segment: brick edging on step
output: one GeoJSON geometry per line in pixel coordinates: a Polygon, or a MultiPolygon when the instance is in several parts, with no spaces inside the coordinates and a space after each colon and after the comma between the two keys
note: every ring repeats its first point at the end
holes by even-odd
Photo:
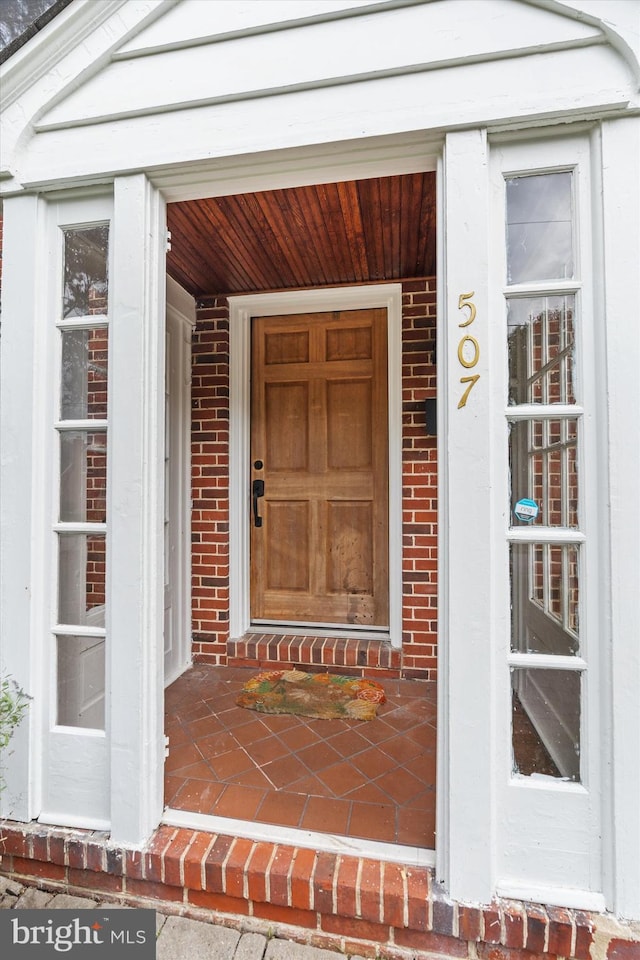
{"type": "Polygon", "coordinates": [[[403,677],[401,651],[391,646],[389,642],[354,637],[347,639],[343,637],[322,637],[301,635],[250,633],[240,638],[227,640],[227,665],[260,668],[268,667],[281,669],[289,667],[321,670],[339,666],[342,673],[364,674],[395,679],[403,677]]]}
{"type": "MultiPolygon", "coordinates": [[[[530,960],[534,957],[588,960],[600,915],[518,901],[496,900],[487,906],[458,903],[448,898],[435,880],[431,869],[380,861],[162,825],[142,851],[112,845],[105,833],[10,823],[3,824],[0,872],[30,882],[42,882],[59,888],[106,893],[127,900],[152,899],[169,903],[182,912],[201,907],[225,915],[250,917],[307,930],[317,943],[341,942],[340,949],[380,957],[432,956],[481,957],[491,960],[530,960]]],[[[640,939],[624,940],[625,927],[621,924],[616,941],[640,952],[640,939]]],[[[621,952],[610,955],[630,960],[633,952],[621,952]]]]}

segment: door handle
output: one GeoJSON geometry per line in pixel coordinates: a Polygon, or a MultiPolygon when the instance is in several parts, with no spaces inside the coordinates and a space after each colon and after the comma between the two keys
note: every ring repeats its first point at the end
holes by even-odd
{"type": "Polygon", "coordinates": [[[252,483],[252,493],[253,513],[254,523],[255,527],[261,527],[263,522],[262,518],[258,512],[258,498],[263,497],[264,495],[264,480],[260,479],[254,479],[252,483]]]}

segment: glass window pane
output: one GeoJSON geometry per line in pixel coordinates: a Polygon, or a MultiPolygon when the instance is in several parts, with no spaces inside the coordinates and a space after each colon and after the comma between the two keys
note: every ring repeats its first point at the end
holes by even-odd
{"type": "Polygon", "coordinates": [[[571,544],[512,544],[510,548],[511,600],[511,648],[514,652],[546,654],[568,656],[577,655],[579,651],[579,546],[571,544]]]}
{"type": "Polygon", "coordinates": [[[104,535],[61,533],[57,535],[59,540],[59,577],[58,622],[63,624],[105,627],[105,608],[106,540],[104,535]]]}
{"type": "Polygon", "coordinates": [[[512,737],[513,773],[528,776],[542,775],[574,781],[580,781],[580,744],[581,672],[535,668],[514,668],[511,672],[512,700],[512,737]]]}
{"type": "Polygon", "coordinates": [[[539,525],[578,528],[578,498],[579,494],[577,456],[578,421],[574,418],[558,418],[554,419],[513,421],[509,425],[509,454],[511,497],[511,526],[521,526],[524,522],[539,525]],[[537,510],[535,518],[517,516],[517,505],[524,499],[532,502],[537,510]]]}
{"type": "Polygon", "coordinates": [[[60,522],[91,522],[102,523],[106,522],[106,492],[107,458],[106,432],[73,431],[65,431],[60,434],[61,458],[60,522]]]}
{"type": "Polygon", "coordinates": [[[539,280],[571,278],[574,274],[572,228],[572,174],[568,172],[509,178],[506,183],[507,197],[507,270],[509,283],[519,283],[539,280]]]}
{"type": "Polygon", "coordinates": [[[509,401],[510,405],[527,403],[566,404],[575,403],[574,380],[574,338],[575,297],[571,296],[552,296],[532,298],[509,298],[508,303],[509,401]]]}
{"type": "Polygon", "coordinates": [[[62,332],[62,372],[61,395],[61,420],[107,419],[108,337],[107,328],[96,328],[88,330],[67,330],[62,332]]]}
{"type": "Polygon", "coordinates": [[[64,231],[64,279],[63,318],[106,314],[108,307],[108,253],[109,225],[103,225],[78,229],[69,229],[64,231]]]}
{"type": "Polygon", "coordinates": [[[57,723],[61,725],[98,729],[104,729],[105,721],[105,642],[103,638],[75,636],[57,636],[57,723]]]}

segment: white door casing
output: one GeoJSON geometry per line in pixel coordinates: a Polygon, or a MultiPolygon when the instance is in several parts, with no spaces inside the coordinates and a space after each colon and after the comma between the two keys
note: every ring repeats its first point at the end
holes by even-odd
{"type": "Polygon", "coordinates": [[[191,473],[190,428],[191,342],[192,329],[195,324],[195,302],[174,280],[167,276],[167,307],[165,396],[166,400],[165,443],[165,528],[164,649],[164,681],[166,687],[185,670],[191,661],[191,608],[190,509],[191,473]]]}
{"type": "Polygon", "coordinates": [[[269,316],[341,309],[345,310],[381,306],[387,309],[388,326],[389,440],[389,638],[393,647],[400,647],[402,640],[402,570],[401,507],[402,495],[401,400],[401,284],[385,284],[373,286],[333,288],[234,297],[230,299],[230,637],[241,637],[251,626],[249,607],[249,578],[250,398],[250,325],[252,316],[269,316]]]}

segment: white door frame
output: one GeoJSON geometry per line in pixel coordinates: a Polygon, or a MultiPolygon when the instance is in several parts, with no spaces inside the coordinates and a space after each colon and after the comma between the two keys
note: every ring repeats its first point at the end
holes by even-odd
{"type": "MultiPolygon", "coordinates": [[[[399,648],[402,644],[402,430],[401,385],[402,363],[402,286],[398,283],[322,289],[230,297],[230,637],[242,637],[250,627],[250,529],[249,520],[250,446],[250,403],[251,317],[382,307],[387,310],[388,332],[389,500],[389,632],[375,634],[390,640],[392,647],[399,648]]],[[[305,634],[314,633],[314,629],[305,627],[305,634]]],[[[368,635],[360,631],[359,636],[368,635]]]]}
{"type": "Polygon", "coordinates": [[[165,654],[164,683],[168,687],[191,663],[191,403],[191,349],[192,331],[196,321],[195,301],[177,282],[167,276],[166,281],[167,311],[167,346],[166,373],[169,389],[168,419],[164,429],[169,456],[165,511],[165,520],[169,523],[171,549],[165,559],[165,575],[171,594],[171,650],[167,651],[167,639],[165,635],[165,654]]]}

